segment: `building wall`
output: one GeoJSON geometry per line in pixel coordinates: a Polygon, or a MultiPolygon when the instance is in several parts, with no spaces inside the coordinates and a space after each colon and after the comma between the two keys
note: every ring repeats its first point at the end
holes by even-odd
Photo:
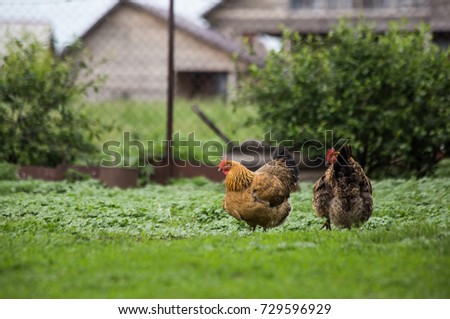
{"type": "Polygon", "coordinates": [[[145,98],[162,96],[166,88],[163,79],[167,78],[166,69],[167,42],[164,33],[163,25],[154,19],[150,19],[144,14],[128,7],[122,7],[109,16],[106,20],[84,39],[83,43],[93,57],[96,74],[106,75],[107,79],[97,96],[92,98],[104,99],[125,98],[131,97],[140,99],[145,98]]]}
{"type": "Polygon", "coordinates": [[[350,0],[305,0],[301,1],[291,0],[239,0],[224,0],[220,6],[207,15],[208,21],[222,32],[234,37],[241,35],[256,33],[263,33],[280,35],[280,24],[302,33],[325,33],[338,21],[338,17],[344,17],[356,19],[363,15],[369,20],[375,22],[377,29],[381,31],[387,29],[387,21],[407,18],[411,26],[421,21],[431,22],[431,11],[430,2],[443,0],[350,0]]]}
{"type": "MultiPolygon", "coordinates": [[[[128,98],[140,100],[147,99],[156,100],[165,98],[167,90],[167,60],[168,48],[167,23],[145,11],[123,5],[114,12],[85,38],[84,43],[90,53],[94,57],[95,73],[107,76],[107,80],[97,95],[90,94],[91,99],[103,100],[119,98],[128,98]]],[[[208,72],[234,72],[234,64],[231,55],[201,41],[190,34],[177,28],[175,32],[175,71],[208,72]]]]}
{"type": "Polygon", "coordinates": [[[183,30],[177,29],[175,33],[175,67],[176,71],[216,72],[234,72],[234,64],[231,57],[231,54],[215,48],[214,47],[196,39],[196,38],[183,30]]]}
{"type": "Polygon", "coordinates": [[[434,32],[433,37],[434,42],[441,46],[441,47],[445,49],[450,47],[450,0],[429,0],[431,4],[431,17],[432,15],[431,24],[431,28],[434,32]]]}
{"type": "Polygon", "coordinates": [[[429,0],[431,4],[431,14],[432,18],[431,23],[432,29],[438,32],[443,32],[450,33],[450,0],[429,0]]]}

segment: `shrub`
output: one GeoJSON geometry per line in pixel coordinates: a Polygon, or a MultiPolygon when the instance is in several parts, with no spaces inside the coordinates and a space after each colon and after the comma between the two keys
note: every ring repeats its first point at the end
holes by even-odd
{"type": "Polygon", "coordinates": [[[18,169],[16,165],[8,163],[2,162],[0,162],[0,181],[3,180],[17,180],[18,178],[18,169]]]}
{"type": "Polygon", "coordinates": [[[75,182],[88,180],[92,177],[89,174],[78,171],[72,168],[69,168],[64,174],[64,179],[69,182],[73,183],[75,182]]]}
{"type": "Polygon", "coordinates": [[[63,163],[71,162],[78,156],[96,151],[90,140],[98,131],[97,125],[81,113],[79,106],[75,106],[81,96],[85,93],[88,88],[96,88],[100,78],[83,82],[78,80],[80,74],[91,71],[83,61],[77,61],[70,58],[60,59],[52,51],[29,34],[22,39],[9,38],[6,53],[2,58],[0,72],[0,160],[12,163],[54,166],[63,163]]]}
{"type": "Polygon", "coordinates": [[[391,24],[387,32],[383,34],[376,33],[372,27],[360,21],[356,26],[342,20],[324,37],[309,36],[305,38],[285,30],[283,43],[290,44],[278,52],[271,52],[264,67],[251,66],[248,76],[241,80],[241,90],[235,103],[239,105],[251,103],[259,107],[257,120],[278,139],[293,140],[301,144],[313,139],[325,145],[325,130],[333,130],[334,140],[348,139],[354,149],[355,156],[371,175],[414,175],[421,176],[431,173],[439,160],[439,155],[449,147],[450,73],[449,51],[444,51],[431,42],[431,37],[427,26],[422,25],[412,32],[404,31],[400,24],[391,24]]]}

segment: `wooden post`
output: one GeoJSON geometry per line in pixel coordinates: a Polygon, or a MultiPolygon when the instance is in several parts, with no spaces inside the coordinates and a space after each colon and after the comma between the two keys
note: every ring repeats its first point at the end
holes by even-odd
{"type": "Polygon", "coordinates": [[[168,74],[167,107],[167,127],[166,134],[167,150],[166,154],[168,158],[168,174],[170,179],[173,175],[173,151],[172,147],[173,131],[173,117],[174,85],[174,0],[169,0],[169,6],[168,29],[168,74]]]}
{"type": "Polygon", "coordinates": [[[227,136],[213,123],[211,119],[210,119],[201,111],[197,105],[192,105],[192,109],[202,120],[211,130],[215,133],[225,142],[227,146],[227,150],[229,151],[233,148],[232,147],[236,146],[234,142],[227,136]]]}

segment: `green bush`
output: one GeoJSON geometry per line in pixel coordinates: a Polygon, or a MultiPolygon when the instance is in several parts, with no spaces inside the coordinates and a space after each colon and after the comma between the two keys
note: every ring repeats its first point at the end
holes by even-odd
{"type": "Polygon", "coordinates": [[[92,71],[83,61],[68,58],[62,59],[57,57],[52,51],[29,34],[21,39],[12,38],[8,40],[6,53],[1,57],[0,80],[0,160],[12,163],[54,166],[63,163],[71,162],[78,156],[91,153],[97,150],[89,140],[97,133],[97,127],[88,117],[83,115],[74,105],[83,94],[90,88],[95,89],[100,80],[97,76],[90,80],[82,81],[78,80],[80,74],[85,74],[84,78],[89,79],[88,73],[92,71]]]}
{"type": "Polygon", "coordinates": [[[2,162],[0,162],[0,180],[17,180],[18,178],[18,169],[16,165],[8,163],[2,162]]]}
{"type": "Polygon", "coordinates": [[[89,174],[81,172],[71,168],[69,168],[64,174],[64,179],[67,181],[71,183],[88,180],[92,177],[89,174]]]}
{"type": "Polygon", "coordinates": [[[432,172],[438,161],[439,154],[448,149],[450,133],[449,117],[450,103],[450,70],[449,51],[444,51],[431,42],[431,37],[427,26],[423,25],[411,32],[404,31],[401,24],[392,24],[385,33],[379,34],[370,26],[360,21],[356,26],[342,20],[324,37],[301,37],[297,34],[285,31],[283,43],[288,45],[278,52],[271,52],[264,67],[251,66],[248,76],[241,80],[241,89],[236,101],[236,105],[253,104],[260,108],[256,119],[279,140],[292,140],[301,145],[312,140],[323,146],[321,154],[325,153],[324,149],[326,145],[325,131],[332,130],[334,141],[347,138],[353,146],[356,157],[372,176],[411,175],[423,176],[432,172]]]}

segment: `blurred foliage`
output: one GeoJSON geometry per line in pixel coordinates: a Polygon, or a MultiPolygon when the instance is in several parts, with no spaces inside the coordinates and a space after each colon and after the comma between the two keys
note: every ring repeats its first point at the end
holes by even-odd
{"type": "Polygon", "coordinates": [[[438,165],[434,173],[435,176],[438,177],[449,177],[450,179],[450,158],[446,158],[442,160],[441,160],[438,165]]]}
{"type": "Polygon", "coordinates": [[[81,172],[71,168],[69,168],[64,174],[64,179],[69,182],[73,183],[75,182],[84,181],[90,179],[91,177],[89,174],[81,172]]]}
{"type": "Polygon", "coordinates": [[[18,169],[17,165],[5,162],[0,162],[0,180],[17,180],[18,178],[18,169]]]}
{"type": "MultiPolygon", "coordinates": [[[[166,136],[166,115],[167,111],[165,102],[153,101],[142,101],[119,100],[115,101],[92,103],[88,104],[85,109],[91,119],[95,119],[113,128],[112,130],[106,130],[95,139],[95,143],[101,147],[108,148],[108,153],[98,154],[97,161],[115,161],[118,165],[134,167],[138,166],[142,167],[148,158],[161,158],[164,153],[166,136]]],[[[191,106],[195,103],[220,130],[237,144],[249,139],[263,140],[264,132],[259,124],[248,125],[247,118],[256,112],[256,108],[249,107],[235,109],[220,99],[207,99],[189,100],[178,98],[174,104],[173,143],[174,157],[178,159],[217,165],[222,158],[222,150],[226,150],[226,144],[192,111],[191,106]]],[[[82,161],[77,162],[81,164],[86,164],[82,161]]]]}
{"type": "Polygon", "coordinates": [[[99,126],[72,105],[90,88],[96,89],[102,79],[92,75],[92,71],[85,62],[68,57],[60,58],[55,56],[54,52],[31,35],[26,35],[22,38],[8,38],[6,53],[1,57],[0,80],[0,159],[11,163],[53,166],[63,163],[69,163],[79,156],[94,152],[96,148],[90,141],[98,132],[99,126]]]}
{"type": "Polygon", "coordinates": [[[391,24],[385,34],[379,34],[371,26],[361,21],[354,25],[342,20],[325,37],[313,36],[304,37],[285,30],[283,39],[284,47],[278,52],[271,51],[264,66],[252,66],[248,76],[241,80],[241,89],[235,104],[251,104],[260,107],[255,120],[262,124],[279,140],[292,140],[303,147],[303,152],[313,142],[320,147],[321,154],[325,153],[324,147],[334,146],[326,135],[325,131],[332,131],[334,142],[346,138],[353,146],[355,156],[371,176],[427,175],[432,173],[442,154],[450,148],[450,68],[449,51],[444,51],[432,43],[428,26],[422,25],[409,32],[402,29],[402,24],[391,24]]]}

